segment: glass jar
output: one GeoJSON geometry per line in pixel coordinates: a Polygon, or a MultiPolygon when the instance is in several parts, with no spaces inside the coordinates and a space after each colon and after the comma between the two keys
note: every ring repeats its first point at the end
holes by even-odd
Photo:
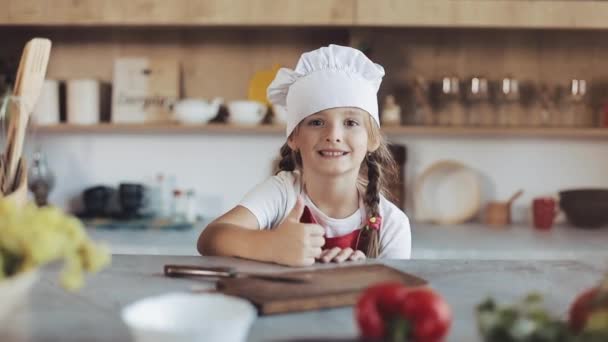
{"type": "Polygon", "coordinates": [[[431,126],[436,124],[436,120],[429,100],[429,85],[422,77],[416,77],[412,84],[412,104],[411,108],[412,112],[412,123],[415,125],[420,125],[431,126]]]}
{"type": "Polygon", "coordinates": [[[396,126],[401,125],[401,107],[397,104],[394,95],[387,95],[383,104],[383,106],[380,119],[381,119],[382,125],[389,126],[396,126]]]}
{"type": "Polygon", "coordinates": [[[459,79],[455,77],[442,77],[441,88],[439,96],[439,104],[437,114],[436,114],[438,125],[443,126],[455,125],[456,126],[464,125],[466,117],[464,109],[460,100],[460,92],[459,79]]]}
{"type": "Polygon", "coordinates": [[[498,93],[498,106],[496,118],[496,125],[501,127],[514,126],[521,126],[523,121],[520,105],[520,97],[519,84],[517,80],[512,78],[507,77],[502,79],[500,85],[500,90],[498,93]]]}
{"type": "Polygon", "coordinates": [[[467,97],[468,107],[467,124],[470,126],[483,126],[481,125],[489,126],[493,125],[494,118],[490,104],[488,85],[486,78],[474,77],[469,82],[467,88],[467,97]]]}
{"type": "Polygon", "coordinates": [[[560,126],[567,127],[576,127],[591,126],[593,123],[592,116],[587,105],[587,81],[580,79],[572,79],[566,92],[563,99],[561,99],[559,108],[560,114],[560,126]]]}
{"type": "Polygon", "coordinates": [[[557,110],[557,104],[555,94],[550,87],[545,84],[531,86],[532,94],[531,104],[528,109],[528,115],[531,126],[542,126],[546,127],[551,126],[556,126],[559,120],[557,120],[559,117],[557,110]]]}

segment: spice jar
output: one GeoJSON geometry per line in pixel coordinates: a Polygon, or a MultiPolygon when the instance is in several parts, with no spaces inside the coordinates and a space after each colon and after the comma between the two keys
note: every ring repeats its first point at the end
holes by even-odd
{"type": "Polygon", "coordinates": [[[384,102],[381,117],[381,121],[383,125],[391,126],[400,125],[401,123],[401,110],[400,106],[396,104],[395,97],[392,95],[387,95],[384,102]]]}
{"type": "Polygon", "coordinates": [[[429,99],[429,85],[422,77],[416,77],[412,85],[412,104],[411,108],[412,112],[412,123],[415,125],[423,125],[428,126],[435,125],[437,120],[434,115],[429,99]]]}
{"type": "Polygon", "coordinates": [[[489,126],[493,125],[494,119],[493,113],[489,100],[488,83],[485,78],[473,77],[468,84],[467,88],[468,112],[468,118],[467,123],[471,126],[479,126],[484,125],[489,126]]]}
{"type": "Polygon", "coordinates": [[[455,125],[465,125],[465,112],[460,100],[460,94],[459,79],[455,77],[442,77],[441,89],[439,97],[439,107],[436,115],[438,124],[442,126],[455,125]]]}
{"type": "Polygon", "coordinates": [[[496,125],[501,127],[510,126],[517,126],[522,125],[522,114],[520,106],[520,97],[519,84],[517,80],[512,78],[507,77],[502,79],[500,85],[500,90],[498,93],[498,107],[497,112],[496,125]]]}
{"type": "Polygon", "coordinates": [[[528,109],[529,124],[532,126],[556,126],[559,116],[557,110],[555,97],[550,87],[545,84],[531,86],[532,94],[531,104],[528,109]]]}
{"type": "Polygon", "coordinates": [[[566,127],[587,126],[591,126],[593,122],[591,113],[588,109],[587,104],[587,81],[580,79],[571,79],[568,90],[560,103],[560,125],[566,127]]]}

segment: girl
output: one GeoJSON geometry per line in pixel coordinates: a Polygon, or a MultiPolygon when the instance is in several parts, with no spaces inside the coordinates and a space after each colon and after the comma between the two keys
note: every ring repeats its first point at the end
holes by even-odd
{"type": "Polygon", "coordinates": [[[385,69],[369,60],[361,51],[348,47],[331,45],[302,55],[295,70],[281,68],[268,89],[268,98],[273,104],[286,107],[287,113],[287,142],[282,148],[278,174],[257,186],[234,208],[208,225],[200,235],[197,248],[202,255],[233,256],[293,266],[307,266],[316,262],[339,262],[372,258],[410,258],[411,238],[409,220],[405,214],[382,195],[387,177],[394,176],[395,163],[380,132],[378,113],[377,94],[385,69]]]}

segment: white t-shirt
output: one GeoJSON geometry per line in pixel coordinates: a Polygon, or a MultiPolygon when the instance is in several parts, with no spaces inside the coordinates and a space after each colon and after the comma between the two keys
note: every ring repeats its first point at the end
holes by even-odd
{"type": "MultiPolygon", "coordinates": [[[[298,171],[290,172],[284,171],[271,177],[254,188],[245,196],[239,204],[251,211],[257,219],[261,229],[275,229],[293,208],[301,191],[300,173],[298,171]]],[[[379,258],[409,259],[411,254],[411,233],[408,217],[397,207],[383,196],[380,196],[379,208],[382,221],[379,239],[380,247],[379,258]]],[[[365,210],[362,206],[352,215],[343,219],[330,218],[319,210],[305,193],[302,193],[305,203],[309,208],[319,224],[325,228],[327,237],[334,237],[346,235],[361,227],[365,220],[365,210]]]]}

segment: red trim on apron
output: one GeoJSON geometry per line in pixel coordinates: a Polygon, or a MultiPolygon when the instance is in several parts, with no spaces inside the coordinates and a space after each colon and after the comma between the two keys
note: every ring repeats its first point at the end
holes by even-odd
{"type": "MultiPolygon", "coordinates": [[[[325,243],[322,247],[322,249],[330,249],[336,247],[343,249],[350,247],[354,250],[360,249],[357,246],[365,246],[366,242],[364,241],[367,236],[366,232],[361,229],[356,229],[350,233],[345,235],[330,238],[325,236],[325,243]]],[[[317,223],[309,208],[305,205],[303,213],[300,220],[301,223],[317,223]]]]}

